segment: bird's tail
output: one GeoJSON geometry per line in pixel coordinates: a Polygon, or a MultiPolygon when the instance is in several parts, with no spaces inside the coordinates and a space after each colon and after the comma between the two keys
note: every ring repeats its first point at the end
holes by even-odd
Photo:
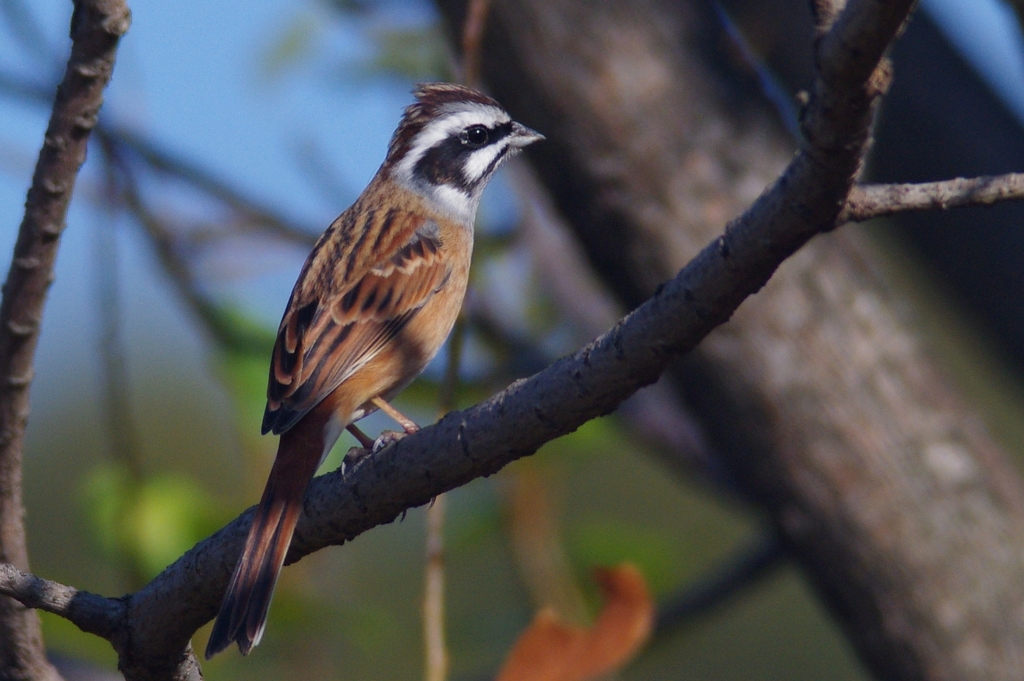
{"type": "Polygon", "coordinates": [[[265,628],[269,606],[301,511],[306,490],[320,462],[322,449],[300,437],[292,437],[291,430],[282,436],[277,456],[261,500],[256,510],[243,551],[231,579],[207,645],[205,657],[209,659],[236,641],[243,656],[259,643],[265,628]]]}

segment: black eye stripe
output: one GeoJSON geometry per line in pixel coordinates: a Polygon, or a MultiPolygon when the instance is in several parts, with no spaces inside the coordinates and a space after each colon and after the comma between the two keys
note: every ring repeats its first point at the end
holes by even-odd
{"type": "Polygon", "coordinates": [[[436,144],[425,152],[417,162],[413,170],[413,176],[426,180],[429,184],[454,186],[464,191],[469,190],[461,170],[465,161],[474,150],[462,144],[457,134],[436,144]]]}
{"type": "Polygon", "coordinates": [[[512,131],[512,122],[507,122],[498,125],[491,129],[491,143],[496,142],[510,135],[512,131]]]}
{"type": "Polygon", "coordinates": [[[456,188],[467,193],[481,181],[485,181],[504,157],[509,149],[503,149],[501,153],[497,154],[481,177],[471,181],[465,177],[463,170],[471,155],[484,148],[488,148],[500,143],[513,132],[513,125],[511,121],[488,128],[488,141],[480,146],[472,146],[463,142],[463,136],[472,125],[465,128],[436,143],[424,152],[415,164],[412,175],[434,185],[445,185],[456,188]]]}
{"type": "Polygon", "coordinates": [[[512,122],[510,121],[507,123],[500,123],[494,127],[490,127],[483,125],[471,125],[458,134],[460,138],[475,128],[482,128],[487,131],[487,144],[492,144],[512,134],[512,122]]]}

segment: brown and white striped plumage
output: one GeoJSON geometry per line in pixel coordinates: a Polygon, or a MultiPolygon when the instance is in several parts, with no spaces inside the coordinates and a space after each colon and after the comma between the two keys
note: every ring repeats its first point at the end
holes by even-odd
{"type": "Polygon", "coordinates": [[[542,136],[512,121],[500,105],[479,92],[456,85],[438,83],[419,86],[392,139],[385,162],[359,198],[322,235],[304,264],[280,325],[272,358],[263,431],[281,435],[277,457],[206,648],[207,659],[235,641],[244,655],[260,641],[275,583],[282,567],[310,479],[344,428],[376,408],[369,401],[379,397],[388,401],[419,374],[445,341],[459,312],[466,289],[473,241],[472,225],[482,190],[501,162],[542,136]]]}

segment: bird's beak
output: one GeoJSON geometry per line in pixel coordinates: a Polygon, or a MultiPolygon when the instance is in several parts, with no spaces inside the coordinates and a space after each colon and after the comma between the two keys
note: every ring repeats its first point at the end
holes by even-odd
{"type": "Polygon", "coordinates": [[[516,122],[513,122],[513,126],[512,133],[510,137],[510,145],[514,147],[521,148],[538,141],[545,139],[545,136],[531,129],[516,122]]]}

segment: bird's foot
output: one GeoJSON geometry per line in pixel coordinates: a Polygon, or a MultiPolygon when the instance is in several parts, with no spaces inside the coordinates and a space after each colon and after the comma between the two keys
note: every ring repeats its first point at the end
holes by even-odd
{"type": "Polygon", "coordinates": [[[347,452],[343,458],[341,464],[342,476],[344,477],[348,470],[362,460],[371,454],[371,450],[360,446],[352,446],[347,452]]]}
{"type": "Polygon", "coordinates": [[[407,433],[388,430],[384,430],[374,442],[371,450],[373,454],[377,453],[405,437],[407,433]]]}

